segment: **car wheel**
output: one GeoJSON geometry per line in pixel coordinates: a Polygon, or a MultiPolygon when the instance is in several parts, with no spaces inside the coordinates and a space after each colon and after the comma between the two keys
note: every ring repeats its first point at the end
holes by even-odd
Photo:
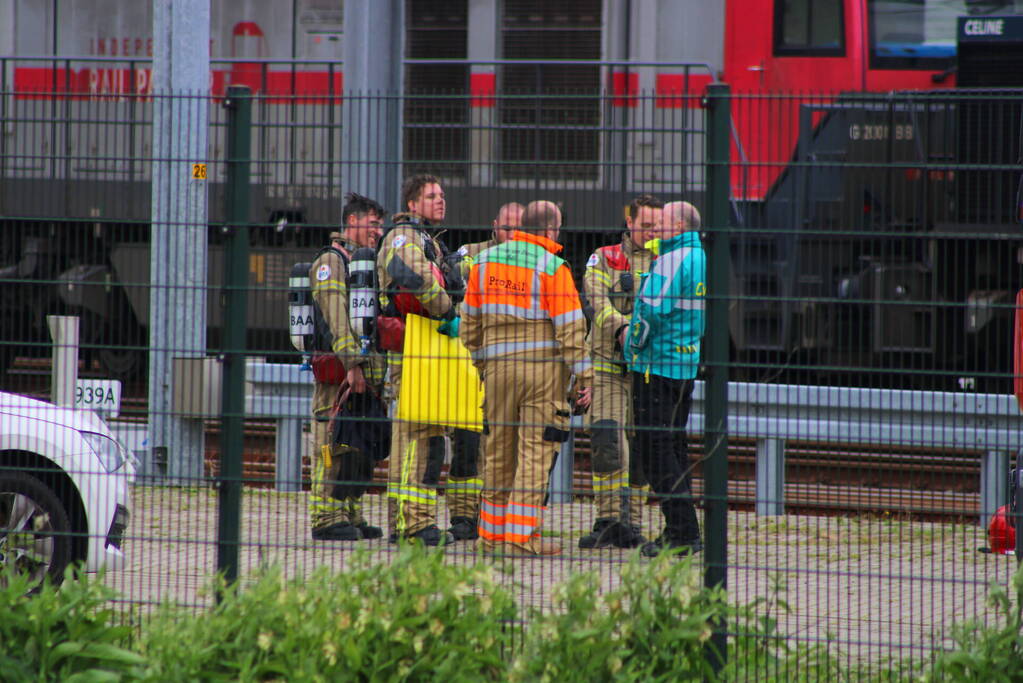
{"type": "Polygon", "coordinates": [[[63,579],[65,567],[70,563],[72,548],[71,525],[65,509],[51,488],[38,479],[24,472],[0,472],[0,567],[11,566],[28,577],[33,585],[41,584],[47,574],[55,584],[63,579]]]}

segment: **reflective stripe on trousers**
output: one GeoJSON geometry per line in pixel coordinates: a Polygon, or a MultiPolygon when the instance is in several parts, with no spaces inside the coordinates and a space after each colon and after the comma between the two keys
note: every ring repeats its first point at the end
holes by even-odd
{"type": "Polygon", "coordinates": [[[506,505],[502,505],[483,499],[481,503],[479,527],[480,538],[494,542],[505,542],[525,544],[538,532],[544,509],[543,507],[511,502],[506,505]]]}

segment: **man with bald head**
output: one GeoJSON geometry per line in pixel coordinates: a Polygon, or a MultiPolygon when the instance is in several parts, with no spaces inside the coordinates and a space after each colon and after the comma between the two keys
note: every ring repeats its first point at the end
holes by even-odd
{"type": "Polygon", "coordinates": [[[655,258],[649,270],[640,280],[623,352],[631,374],[635,431],[634,453],[654,491],[660,499],[665,526],[658,538],[643,545],[641,553],[649,558],[663,552],[682,554],[698,552],[703,546],[699,524],[692,497],[686,430],[705,325],[706,259],[699,236],[700,216],[695,207],[685,202],[672,202],[664,207],[662,237],[646,243],[655,258]]]}
{"type": "Polygon", "coordinates": [[[664,205],[662,216],[662,238],[667,239],[687,231],[699,231],[701,227],[701,217],[695,206],[688,202],[682,201],[674,201],[664,205]]]}
{"type": "Polygon", "coordinates": [[[522,215],[525,209],[522,204],[515,202],[509,202],[500,207],[498,214],[492,223],[493,230],[491,238],[484,241],[462,245],[457,251],[466,258],[466,271],[471,267],[472,261],[481,251],[505,242],[509,240],[513,231],[522,225],[522,215]]]}
{"type": "Polygon", "coordinates": [[[560,209],[550,201],[533,201],[524,210],[521,229],[514,231],[509,240],[480,253],[469,274],[462,311],[461,336],[484,380],[486,419],[490,429],[484,447],[484,487],[480,506],[479,541],[482,551],[530,555],[553,555],[561,552],[561,546],[541,540],[544,494],[552,458],[558,443],[568,439],[567,398],[571,375],[575,375],[576,403],[583,407],[589,406],[593,372],[585,342],[586,322],[568,264],[556,255],[563,249],[557,241],[561,223],[560,209]]]}

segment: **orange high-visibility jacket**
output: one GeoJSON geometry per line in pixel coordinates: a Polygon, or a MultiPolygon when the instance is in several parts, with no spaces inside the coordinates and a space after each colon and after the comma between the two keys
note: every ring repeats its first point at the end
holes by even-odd
{"type": "Polygon", "coordinates": [[[470,272],[466,289],[460,335],[478,368],[488,360],[513,358],[563,361],[576,376],[578,386],[592,386],[593,370],[585,343],[586,323],[578,294],[568,264],[557,255],[563,247],[546,237],[517,230],[511,240],[480,253],[470,272]]]}

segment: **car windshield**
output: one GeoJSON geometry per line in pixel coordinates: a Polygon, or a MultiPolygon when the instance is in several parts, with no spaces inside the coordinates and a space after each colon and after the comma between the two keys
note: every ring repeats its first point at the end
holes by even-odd
{"type": "Polygon", "coordinates": [[[871,54],[871,68],[914,69],[939,69],[951,67],[955,60],[957,21],[959,17],[972,17],[1001,16],[1023,14],[1023,0],[868,0],[871,54]]]}

